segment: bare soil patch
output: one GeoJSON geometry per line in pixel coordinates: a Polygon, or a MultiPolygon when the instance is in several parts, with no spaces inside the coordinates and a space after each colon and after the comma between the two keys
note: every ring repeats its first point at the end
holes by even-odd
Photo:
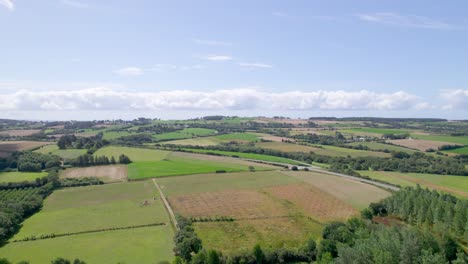
{"type": "Polygon", "coordinates": [[[31,141],[1,141],[0,144],[0,152],[9,152],[26,150],[36,148],[45,145],[51,144],[51,142],[31,141]]]}
{"type": "Polygon", "coordinates": [[[126,181],[128,173],[127,170],[127,166],[123,165],[108,165],[106,166],[98,166],[78,168],[73,168],[67,169],[61,173],[60,177],[69,178],[95,177],[101,178],[108,181],[126,181]]]}
{"type": "Polygon", "coordinates": [[[0,131],[0,135],[8,135],[14,137],[19,137],[28,136],[32,135],[41,131],[42,130],[36,129],[33,129],[29,130],[10,130],[0,131]]]}
{"type": "Polygon", "coordinates": [[[427,151],[425,150],[432,149],[437,150],[440,146],[447,145],[457,145],[459,144],[449,142],[433,141],[429,140],[415,139],[399,139],[397,140],[388,140],[389,143],[405,147],[422,151],[427,151]]]}
{"type": "Polygon", "coordinates": [[[304,210],[303,211],[318,221],[323,222],[334,220],[343,220],[357,214],[358,211],[350,205],[330,194],[312,186],[307,186],[295,184],[294,185],[278,186],[269,188],[266,190],[275,196],[284,199],[295,204],[304,210]]]}
{"type": "Polygon", "coordinates": [[[275,217],[287,215],[287,209],[266,195],[254,190],[226,190],[219,192],[210,192],[186,195],[181,195],[169,198],[169,202],[176,212],[188,217],[205,217],[226,216],[238,219],[249,219],[275,217]]]}

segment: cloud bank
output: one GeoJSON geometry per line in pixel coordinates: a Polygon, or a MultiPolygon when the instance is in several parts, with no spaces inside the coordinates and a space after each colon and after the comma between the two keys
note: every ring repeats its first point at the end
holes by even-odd
{"type": "Polygon", "coordinates": [[[444,108],[442,109],[451,110],[468,110],[468,90],[458,89],[456,90],[450,90],[444,91],[441,93],[441,97],[448,103],[442,107],[444,108]]]}
{"type": "Polygon", "coordinates": [[[102,87],[88,89],[45,91],[40,92],[27,90],[22,90],[11,93],[0,94],[0,111],[45,111],[56,110],[79,111],[90,110],[94,111],[103,110],[125,111],[158,110],[211,110],[215,111],[232,110],[301,110],[407,110],[411,109],[418,110],[423,103],[417,96],[401,91],[390,93],[378,93],[365,90],[353,92],[341,91],[324,91],[320,90],[311,92],[297,91],[274,93],[249,88],[243,89],[219,90],[207,92],[184,90],[152,92],[138,92],[122,91],[111,88],[102,87]]]}
{"type": "Polygon", "coordinates": [[[3,6],[9,10],[12,11],[14,10],[14,5],[12,1],[10,0],[0,0],[0,5],[3,6]]]}
{"type": "Polygon", "coordinates": [[[403,27],[422,28],[428,29],[449,30],[453,30],[458,28],[453,25],[443,22],[432,19],[427,17],[414,15],[405,15],[396,13],[388,12],[379,12],[375,13],[359,14],[355,15],[362,21],[377,23],[386,25],[403,27]]]}

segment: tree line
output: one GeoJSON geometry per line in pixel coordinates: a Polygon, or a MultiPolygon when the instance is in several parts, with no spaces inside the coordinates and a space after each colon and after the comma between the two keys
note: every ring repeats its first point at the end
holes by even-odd
{"type": "Polygon", "coordinates": [[[121,164],[128,164],[132,162],[129,157],[123,154],[120,155],[117,161],[112,155],[110,159],[106,156],[96,156],[89,154],[85,154],[79,156],[75,159],[68,162],[66,163],[68,164],[79,167],[93,166],[102,165],[113,165],[118,163],[121,164]]]}

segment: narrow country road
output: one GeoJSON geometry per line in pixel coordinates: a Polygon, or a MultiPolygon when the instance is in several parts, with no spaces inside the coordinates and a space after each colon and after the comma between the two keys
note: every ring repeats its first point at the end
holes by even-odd
{"type": "Polygon", "coordinates": [[[155,179],[152,180],[158,191],[166,209],[169,215],[171,221],[176,230],[179,230],[178,224],[172,209],[169,204],[158,183],[157,183],[155,179]]]}

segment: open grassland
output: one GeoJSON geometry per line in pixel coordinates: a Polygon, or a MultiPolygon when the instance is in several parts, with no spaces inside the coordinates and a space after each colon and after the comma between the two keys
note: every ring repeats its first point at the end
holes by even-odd
{"type": "Polygon", "coordinates": [[[296,247],[301,245],[310,238],[317,239],[321,234],[323,227],[322,225],[306,218],[300,217],[296,218],[290,217],[285,218],[257,219],[240,220],[233,222],[212,222],[194,223],[195,229],[198,235],[202,240],[205,247],[219,250],[226,253],[244,250],[251,250],[254,245],[259,244],[264,248],[273,248],[296,247]]]}
{"type": "Polygon", "coordinates": [[[110,140],[125,136],[135,135],[138,133],[131,133],[127,131],[105,131],[103,134],[103,139],[110,140]]]}
{"type": "Polygon", "coordinates": [[[296,165],[300,165],[301,163],[300,162],[285,158],[281,157],[267,155],[251,153],[234,152],[228,151],[213,150],[195,149],[185,149],[191,151],[192,151],[196,153],[201,153],[212,154],[228,156],[256,160],[271,162],[283,163],[287,164],[296,165]]]}
{"type": "Polygon", "coordinates": [[[107,165],[105,166],[97,166],[77,168],[69,168],[64,171],[60,174],[60,177],[67,178],[96,177],[106,182],[126,181],[128,174],[126,165],[107,165]]]}
{"type": "Polygon", "coordinates": [[[463,148],[459,148],[447,151],[446,152],[458,154],[463,154],[468,155],[468,147],[461,147],[463,148]]]}
{"type": "Polygon", "coordinates": [[[86,154],[87,150],[88,149],[59,149],[57,145],[53,144],[54,145],[49,145],[43,146],[36,150],[34,151],[36,152],[44,154],[51,154],[59,156],[64,159],[74,159],[81,155],[86,154]]]}
{"type": "Polygon", "coordinates": [[[157,180],[167,197],[171,197],[179,195],[219,191],[231,189],[255,189],[300,182],[298,180],[291,177],[285,177],[280,172],[274,171],[260,171],[256,172],[243,172],[219,174],[214,173],[208,174],[191,175],[182,177],[176,177],[162,178],[157,180]]]}
{"type": "Polygon", "coordinates": [[[412,139],[413,138],[426,140],[435,141],[447,142],[454,143],[462,145],[468,145],[468,136],[455,136],[441,135],[437,135],[417,134],[411,134],[412,139]]]}
{"type": "Polygon", "coordinates": [[[171,140],[184,139],[202,136],[216,135],[217,131],[212,129],[198,128],[188,128],[178,131],[159,134],[153,135],[153,138],[160,141],[167,140],[171,140]]]}
{"type": "Polygon", "coordinates": [[[468,198],[468,177],[464,176],[444,175],[413,173],[386,172],[382,171],[359,171],[360,174],[373,178],[389,182],[394,184],[398,184],[402,186],[414,186],[419,183],[421,186],[446,192],[451,193],[460,197],[468,198]]]}
{"type": "Polygon", "coordinates": [[[3,152],[9,153],[10,152],[27,150],[36,148],[42,146],[46,145],[51,144],[51,142],[33,141],[0,141],[0,151],[3,152]]]}
{"type": "MultiPolygon", "coordinates": [[[[10,243],[0,249],[0,256],[5,257],[14,262],[26,260],[33,264],[38,263],[49,263],[54,259],[60,256],[69,259],[79,258],[89,264],[108,263],[157,263],[160,261],[172,261],[173,257],[172,249],[173,247],[173,232],[170,225],[165,225],[122,230],[118,230],[84,234],[24,242],[10,243]]],[[[68,223],[59,223],[63,225],[68,223]]]]}
{"type": "Polygon", "coordinates": [[[211,137],[202,137],[186,139],[176,140],[161,142],[161,144],[168,144],[183,145],[202,146],[208,146],[217,145],[222,142],[222,141],[217,138],[213,136],[209,136],[211,137]]]}
{"type": "Polygon", "coordinates": [[[258,135],[251,133],[234,133],[230,134],[225,134],[216,136],[216,138],[221,140],[224,141],[231,141],[250,142],[254,142],[258,140],[259,140],[260,137],[258,135]]]}
{"type": "Polygon", "coordinates": [[[14,182],[31,181],[35,181],[36,178],[40,178],[48,175],[47,174],[46,172],[0,172],[0,183],[7,182],[14,182]]]}
{"type": "MultiPolygon", "coordinates": [[[[135,162],[128,165],[128,178],[133,180],[138,179],[157,177],[169,176],[184,175],[206,173],[215,172],[219,170],[223,170],[227,172],[232,172],[245,171],[249,170],[249,166],[240,164],[230,163],[224,162],[203,160],[179,157],[172,155],[169,157],[160,161],[142,162],[135,162]]],[[[260,166],[255,168],[257,170],[263,169],[260,166]]]]}
{"type": "Polygon", "coordinates": [[[380,128],[372,128],[368,127],[370,128],[354,128],[346,129],[347,132],[355,132],[355,133],[360,135],[361,132],[367,133],[380,134],[378,135],[391,134],[405,134],[410,132],[411,131],[400,129],[380,128]]]}
{"type": "Polygon", "coordinates": [[[348,156],[348,155],[354,158],[357,157],[370,157],[368,156],[377,157],[388,157],[392,156],[388,153],[379,152],[373,151],[360,150],[345,148],[333,146],[325,145],[316,145],[319,146],[322,150],[323,151],[318,151],[316,152],[317,154],[326,155],[325,153],[329,153],[328,155],[331,156],[348,156]]]}
{"type": "Polygon", "coordinates": [[[175,151],[170,154],[171,157],[179,157],[183,158],[196,159],[202,161],[200,162],[207,161],[213,162],[230,163],[239,165],[252,166],[257,169],[262,170],[273,169],[277,170],[279,167],[277,166],[246,160],[241,159],[232,157],[215,155],[210,155],[198,153],[182,152],[175,151]]]}
{"type": "Polygon", "coordinates": [[[383,143],[375,142],[351,142],[353,143],[349,143],[346,145],[357,146],[361,145],[367,147],[371,150],[380,151],[384,150],[405,152],[410,154],[416,152],[416,150],[403,147],[383,143]]]}
{"type": "Polygon", "coordinates": [[[418,139],[399,139],[395,140],[388,140],[390,143],[408,148],[416,149],[421,151],[425,151],[431,149],[436,150],[440,147],[444,145],[454,145],[454,143],[448,142],[437,141],[418,139]]]}
{"type": "Polygon", "coordinates": [[[106,147],[102,148],[95,152],[94,156],[105,156],[109,157],[109,158],[113,156],[117,159],[121,154],[127,155],[133,162],[152,161],[158,161],[164,159],[170,152],[166,151],[149,149],[139,148],[127,147],[111,146],[106,147]]]}
{"type": "Polygon", "coordinates": [[[0,135],[7,135],[13,137],[19,137],[30,136],[34,134],[38,133],[42,130],[36,129],[29,129],[25,130],[6,130],[0,131],[0,135]]]}
{"type": "Polygon", "coordinates": [[[25,221],[19,233],[14,236],[11,240],[18,240],[33,236],[38,237],[42,235],[53,234],[60,234],[103,229],[107,228],[122,227],[160,223],[169,223],[169,221],[162,203],[159,198],[154,185],[151,181],[108,184],[103,185],[69,188],[56,191],[45,200],[43,209],[25,221]],[[152,197],[158,197],[155,201],[152,197]]]}
{"type": "Polygon", "coordinates": [[[355,208],[360,210],[361,209],[367,208],[370,203],[378,201],[390,195],[390,193],[377,187],[367,184],[340,177],[322,173],[315,172],[293,171],[283,171],[282,173],[286,174],[294,178],[314,186],[348,203],[355,208]]]}

